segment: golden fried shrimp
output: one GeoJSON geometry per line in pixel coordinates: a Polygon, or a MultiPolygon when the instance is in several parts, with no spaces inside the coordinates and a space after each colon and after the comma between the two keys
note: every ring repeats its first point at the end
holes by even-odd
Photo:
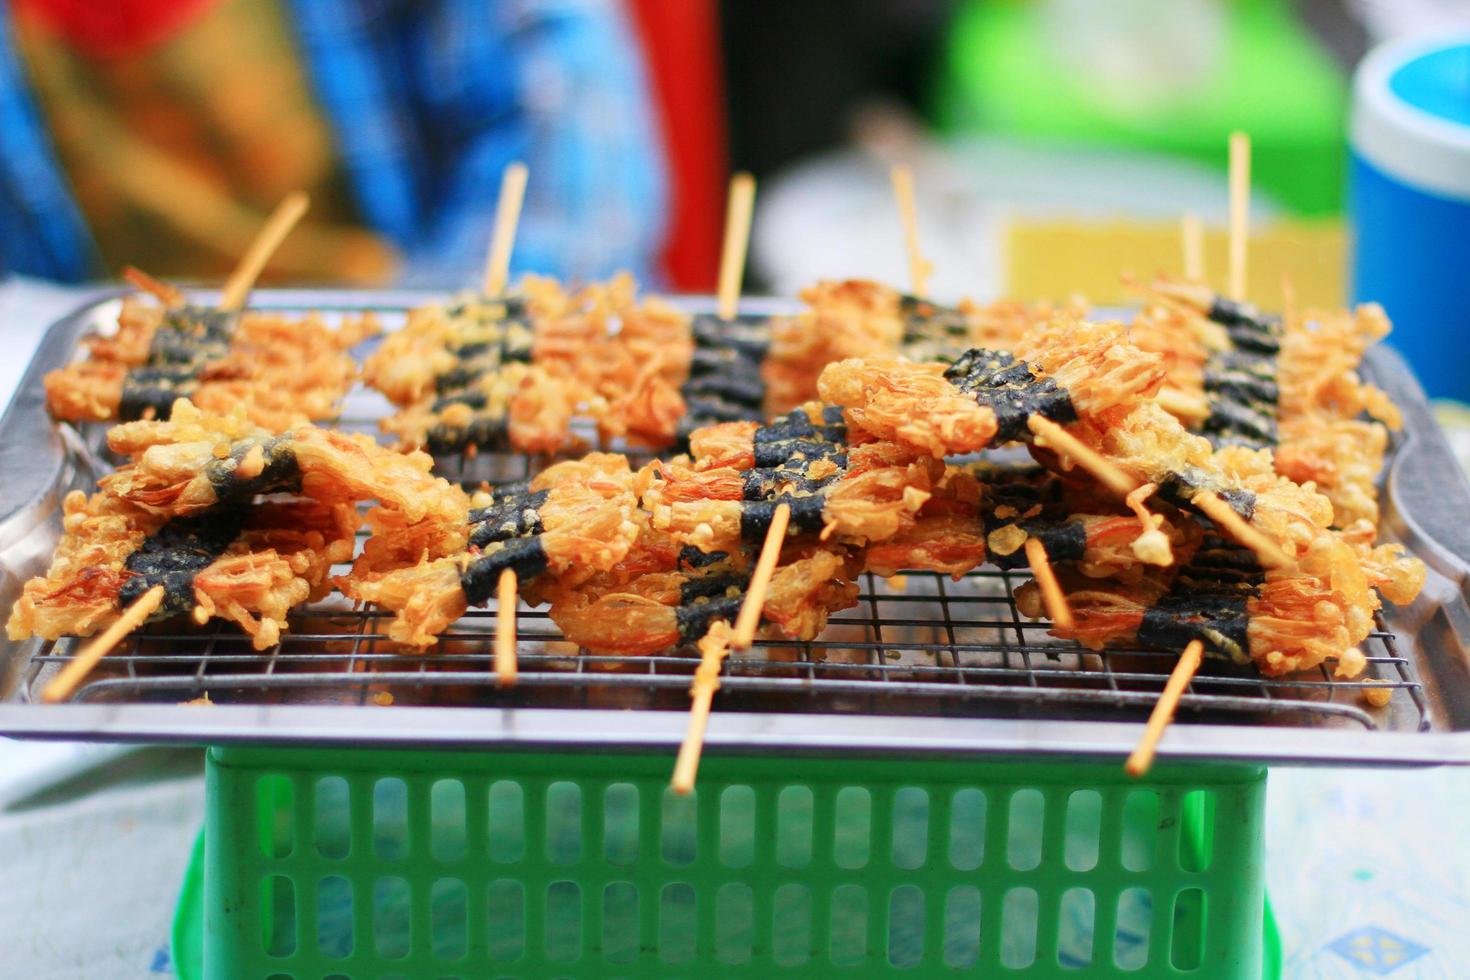
{"type": "MultiPolygon", "coordinates": [[[[483,605],[493,596],[502,570],[515,571],[524,596],[533,603],[608,571],[622,562],[639,536],[631,474],[624,456],[595,453],[583,459],[556,464],[527,485],[492,494],[481,494],[460,510],[458,524],[466,530],[461,537],[437,521],[397,528],[407,532],[407,545],[389,541],[378,547],[369,542],[351,573],[336,582],[352,598],[376,603],[396,614],[387,631],[394,640],[425,648],[472,605],[483,605]]],[[[368,519],[374,528],[383,526],[384,518],[371,512],[368,519]]]]}
{"type": "Polygon", "coordinates": [[[888,359],[849,360],[827,367],[817,385],[824,400],[842,407],[848,424],[880,438],[915,446],[935,456],[978,451],[995,443],[1031,438],[1026,424],[1033,415],[1067,421],[1079,417],[1101,419],[1153,395],[1162,379],[1161,360],[1127,344],[1122,325],[1059,321],[1029,331],[1017,344],[1017,353],[971,349],[951,365],[929,364],[919,365],[888,359]]]}
{"type": "Polygon", "coordinates": [[[260,494],[290,492],[330,504],[371,500],[402,512],[407,520],[437,519],[449,523],[463,519],[464,493],[431,473],[432,459],[423,453],[398,454],[384,449],[370,438],[305,426],[275,437],[249,424],[241,411],[228,415],[209,415],[182,400],[175,405],[169,421],[140,421],[116,426],[109,434],[109,447],[133,460],[99,481],[103,489],[134,504],[162,513],[182,515],[206,509],[220,502],[246,500],[260,494]]]}
{"type": "Polygon", "coordinates": [[[817,397],[816,378],[826,365],[851,358],[895,354],[903,338],[904,322],[899,313],[900,293],[868,280],[822,281],[802,291],[801,298],[810,308],[795,316],[774,320],[771,329],[771,344],[762,369],[767,388],[766,408],[769,415],[781,414],[817,397]]]}
{"type": "Polygon", "coordinates": [[[974,451],[988,446],[997,433],[998,421],[994,411],[952,385],[944,376],[947,366],[939,363],[915,364],[894,359],[873,357],[840,361],[824,369],[817,384],[819,395],[826,402],[845,408],[844,416],[851,425],[877,438],[911,445],[940,458],[948,454],[974,451]]]}
{"type": "MultiPolygon", "coordinates": [[[[745,574],[720,571],[709,573],[655,572],[634,580],[621,590],[589,596],[572,594],[553,603],[549,614],[567,639],[595,653],[643,655],[698,641],[716,621],[733,621],[744,600],[745,574]]],[[[809,640],[825,627],[829,613],[855,605],[858,587],[846,578],[846,558],[833,552],[820,550],[776,569],[762,611],[762,636],[809,640]]]]}
{"type": "Polygon", "coordinates": [[[333,416],[358,371],[347,350],[379,330],[374,316],[350,318],[334,329],[315,313],[298,319],[258,312],[237,313],[182,305],[161,307],[125,299],[116,335],[86,340],[89,357],[46,375],[48,408],[55,417],[73,422],[164,417],[177,397],[189,397],[210,411],[241,404],[251,421],[274,429],[333,416]]]}
{"type": "MultiPolygon", "coordinates": [[[[1313,668],[1329,659],[1337,659],[1341,676],[1355,676],[1364,666],[1357,648],[1371,630],[1378,599],[1347,542],[1330,533],[1316,540],[1291,568],[1260,570],[1247,551],[1236,546],[1201,548],[1191,563],[1176,574],[1160,569],[1128,584],[1114,580],[1087,580],[1061,569],[1075,623],[1072,629],[1053,628],[1053,635],[1075,640],[1092,649],[1133,643],[1179,649],[1190,639],[1202,639],[1207,648],[1238,663],[1253,663],[1265,676],[1279,676],[1313,668]]],[[[1038,616],[1041,610],[1034,586],[1028,585],[1018,592],[1018,606],[1026,616],[1038,616]]]]}
{"type": "Polygon", "coordinates": [[[126,607],[154,585],[165,586],[165,599],[150,621],[189,615],[199,624],[216,617],[238,623],[260,650],[277,643],[291,607],[325,593],[329,567],[351,557],[357,520],[355,508],[299,500],[270,502],[256,506],[228,506],[173,520],[133,506],[104,492],[89,499],[75,491],[64,503],[64,532],[47,575],[27,582],[6,626],[13,641],[36,635],[52,640],[64,635],[89,636],[113,622],[126,607]]]}
{"type": "Polygon", "coordinates": [[[570,315],[572,301],[555,280],[527,275],[505,298],[492,298],[468,292],[453,297],[450,301],[430,303],[410,310],[404,327],[389,334],[363,367],[364,382],[383,393],[393,404],[405,407],[461,386],[476,374],[491,371],[505,363],[531,361],[537,333],[545,322],[570,315]]]}

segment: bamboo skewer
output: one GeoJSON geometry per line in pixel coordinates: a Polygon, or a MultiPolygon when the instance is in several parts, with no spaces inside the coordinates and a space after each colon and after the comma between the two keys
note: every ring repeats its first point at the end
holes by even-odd
{"type": "Polygon", "coordinates": [[[489,252],[487,257],[482,291],[489,297],[497,297],[503,294],[508,283],[510,259],[528,177],[528,171],[524,163],[516,162],[507,166],[502,178],[489,252]]]}
{"type": "Polygon", "coordinates": [[[746,649],[753,641],[768,588],[775,569],[786,534],[791,512],[789,504],[783,503],[776,507],[747,590],[746,596],[736,620],[732,645],[736,649],[746,649]]]}
{"type": "Polygon", "coordinates": [[[923,256],[920,244],[913,177],[911,169],[906,165],[899,164],[891,169],[891,182],[900,212],[910,272],[910,288],[914,297],[925,298],[928,294],[928,279],[933,267],[923,256]]]}
{"type": "Polygon", "coordinates": [[[723,320],[731,320],[736,316],[749,243],[756,182],[750,174],[742,172],[731,177],[725,231],[718,277],[718,316],[723,320]]]}
{"type": "Polygon", "coordinates": [[[309,208],[309,198],[305,193],[298,191],[290,194],[279,204],[255,238],[223,287],[219,308],[226,310],[236,310],[243,307],[257,279],[272,255],[309,208]]]}
{"type": "MultiPolygon", "coordinates": [[[[682,796],[693,790],[714,695],[720,686],[720,675],[724,660],[730,651],[735,632],[726,622],[715,622],[699,641],[701,660],[690,688],[692,702],[687,732],[676,759],[670,787],[682,796]]],[[[721,320],[733,320],[737,314],[750,233],[755,189],[754,177],[742,171],[731,178],[717,289],[718,301],[717,314],[721,320]]],[[[758,589],[756,583],[768,551],[772,552],[772,570],[789,520],[789,507],[782,505],[775,513],[738,621],[746,626],[745,647],[752,642],[771,572],[765,574],[758,589]]]]}
{"type": "Polygon", "coordinates": [[[1151,766],[1159,743],[1167,727],[1173,719],[1180,699],[1185,689],[1201,665],[1203,650],[1202,642],[1196,639],[1189,642],[1180,656],[1166,684],[1160,699],[1155,705],[1146,724],[1145,730],[1136,747],[1125,762],[1125,771],[1130,777],[1138,778],[1146,774],[1151,766]]]}
{"type": "Polygon", "coordinates": [[[1120,496],[1125,496],[1138,487],[1139,483],[1120,468],[1070,434],[1058,424],[1040,415],[1028,416],[1027,424],[1038,444],[1069,457],[1120,496]]]}
{"type": "Polygon", "coordinates": [[[1054,625],[1062,629],[1073,629],[1075,622],[1065,595],[1061,589],[1042,542],[1035,537],[1028,537],[1024,544],[1025,554],[1036,582],[1040,590],[1043,603],[1054,625]]]}
{"type": "MultiPolygon", "coordinates": [[[[510,260],[529,172],[523,163],[516,162],[509,165],[503,173],[482,286],[485,296],[496,297],[503,295],[508,285],[510,260]]],[[[518,580],[513,568],[502,569],[497,585],[497,614],[494,644],[494,668],[499,686],[511,686],[517,682],[517,622],[518,580]]]]}
{"type": "Polygon", "coordinates": [[[1242,302],[1246,296],[1251,168],[1251,146],[1249,136],[1240,132],[1231,133],[1229,144],[1229,274],[1228,287],[1230,298],[1242,302]]]}
{"type": "Polygon", "coordinates": [[[1192,497],[1191,503],[1236,540],[1254,552],[1264,566],[1272,568],[1290,567],[1295,562],[1276,542],[1251,525],[1214,492],[1205,490],[1192,497]]]}
{"type": "Polygon", "coordinates": [[[1202,420],[1208,416],[1210,412],[1208,400],[1202,397],[1196,398],[1175,388],[1162,388],[1155,397],[1156,402],[1172,415],[1193,419],[1202,420]]]}
{"type": "Polygon", "coordinates": [[[1181,229],[1183,252],[1184,274],[1186,280],[1192,283],[1203,283],[1205,279],[1204,231],[1202,223],[1198,215],[1190,213],[1183,215],[1181,229]]]}
{"type": "Polygon", "coordinates": [[[518,600],[518,580],[514,570],[506,567],[500,574],[497,591],[497,615],[494,648],[494,665],[497,681],[500,686],[510,686],[516,684],[518,667],[517,661],[516,612],[518,600]]]}
{"type": "Polygon", "coordinates": [[[89,643],[46,685],[41,694],[42,702],[55,703],[67,698],[79,683],[86,677],[101,659],[159,608],[165,596],[164,586],[160,584],[152,587],[129,606],[108,628],[89,643]]]}
{"type": "Polygon", "coordinates": [[[128,265],[122,273],[124,279],[131,283],[140,290],[153,296],[167,307],[174,307],[184,304],[185,297],[182,291],[171,285],[158,280],[144,271],[128,265]]]}
{"type": "Polygon", "coordinates": [[[699,642],[701,661],[691,686],[692,705],[686,737],[680,747],[671,781],[671,787],[677,794],[687,794],[693,789],[712,706],[712,698],[720,686],[720,674],[724,660],[730,651],[732,630],[726,623],[716,622],[699,642]]]}

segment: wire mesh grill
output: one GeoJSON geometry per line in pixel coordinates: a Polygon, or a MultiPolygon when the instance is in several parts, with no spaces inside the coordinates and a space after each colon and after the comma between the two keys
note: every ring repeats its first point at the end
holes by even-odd
{"type": "MultiPolygon", "coordinates": [[[[717,706],[720,711],[828,712],[1075,719],[1141,718],[1151,709],[1176,661],[1177,651],[1122,649],[1095,652],[1049,636],[1050,623],[1021,616],[1014,592],[1027,576],[986,567],[955,579],[923,571],[886,580],[865,573],[856,607],[834,615],[828,628],[812,642],[763,641],[727,659],[717,706]]],[[[357,609],[338,594],[295,611],[279,645],[260,653],[235,629],[218,624],[184,631],[164,623],[140,631],[113,651],[72,695],[77,702],[175,704],[205,697],[220,704],[348,704],[685,709],[698,654],[691,648],[644,656],[595,655],[566,642],[543,609],[520,609],[518,616],[518,683],[506,689],[497,685],[493,669],[494,606],[471,610],[426,654],[395,644],[385,636],[389,614],[371,607],[357,609]]],[[[1270,680],[1251,668],[1208,659],[1180,701],[1180,722],[1239,723],[1425,731],[1431,726],[1424,689],[1381,615],[1361,648],[1369,665],[1357,681],[1335,679],[1330,661],[1305,674],[1270,680]]],[[[511,453],[477,453],[438,460],[439,472],[468,486],[523,480],[556,460],[511,453]]],[[[22,692],[32,700],[81,644],[78,640],[39,644],[28,664],[22,692]]],[[[340,428],[373,432],[387,404],[370,392],[352,394],[340,428]]],[[[76,440],[73,450],[106,458],[104,427],[95,427],[76,440]]]]}

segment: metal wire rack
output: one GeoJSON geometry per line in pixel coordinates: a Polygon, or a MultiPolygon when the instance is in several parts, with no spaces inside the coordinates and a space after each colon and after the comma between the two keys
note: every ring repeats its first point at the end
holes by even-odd
{"type": "MultiPolygon", "coordinates": [[[[1017,609],[1015,591],[1026,576],[986,567],[956,579],[922,571],[887,580],[865,574],[857,606],[836,615],[818,639],[806,643],[762,641],[727,660],[717,706],[720,711],[824,712],[1013,718],[1141,719],[1156,702],[1178,652],[1118,649],[1096,652],[1048,636],[1049,622],[1026,619],[1017,609]]],[[[220,624],[184,631],[164,623],[139,632],[107,656],[71,699],[91,704],[174,704],[207,698],[220,704],[411,705],[685,709],[697,656],[691,648],[627,657],[591,654],[566,642],[543,610],[521,608],[518,615],[519,678],[515,687],[497,687],[493,669],[494,608],[470,610],[427,654],[400,646],[385,636],[387,613],[333,596],[293,612],[290,629],[273,649],[255,652],[242,634],[220,624]]],[[[1369,666],[1357,681],[1336,679],[1331,661],[1306,674],[1271,680],[1248,668],[1208,659],[1180,702],[1180,722],[1335,727],[1359,730],[1428,731],[1432,717],[1423,685],[1381,615],[1362,648],[1369,666]]],[[[525,479],[554,460],[512,453],[481,453],[441,459],[442,474],[469,487],[525,479]]],[[[46,681],[72,656],[80,641],[65,639],[36,645],[21,677],[20,696],[34,702],[46,681]]],[[[349,397],[340,428],[372,432],[387,406],[376,394],[358,391],[349,397]]],[[[89,427],[69,448],[91,466],[106,465],[105,427],[89,427]]]]}
{"type": "MultiPolygon", "coordinates": [[[[1017,611],[1011,574],[983,568],[955,582],[931,573],[912,573],[901,586],[867,575],[857,608],[838,614],[819,639],[806,643],[763,642],[727,660],[719,709],[1079,718],[1146,714],[1161,690],[1176,657],[1172,652],[1135,650],[1088,651],[1046,635],[1049,623],[1027,620],[1017,611]]],[[[689,650],[633,657],[589,654],[570,645],[541,610],[521,610],[518,623],[520,674],[515,688],[497,687],[490,652],[495,610],[471,610],[430,654],[407,650],[388,640],[381,627],[386,614],[327,601],[294,613],[290,632],[271,651],[255,652],[242,635],[217,627],[204,632],[145,630],[110,655],[73,697],[80,701],[174,703],[208,696],[219,703],[405,704],[682,709],[697,659],[689,650]]],[[[1181,701],[1181,720],[1380,727],[1379,713],[1362,703],[1364,693],[1377,688],[1413,705],[1409,730],[1427,730],[1430,721],[1422,688],[1382,621],[1365,645],[1370,668],[1359,681],[1336,680],[1328,663],[1305,675],[1268,680],[1249,668],[1208,661],[1181,701]]],[[[26,688],[33,698],[50,673],[71,657],[76,640],[47,645],[32,658],[26,688]]]]}
{"type": "MultiPolygon", "coordinates": [[[[1017,608],[1015,590],[1027,576],[984,567],[955,580],[925,571],[885,580],[865,573],[857,606],[835,615],[822,636],[810,642],[762,641],[727,660],[718,704],[721,711],[831,712],[1008,717],[1124,718],[1145,716],[1162,690],[1178,651],[1122,649],[1093,652],[1049,636],[1050,622],[1026,619],[1017,608]]],[[[142,631],[115,650],[73,695],[74,701],[176,703],[208,697],[217,703],[346,704],[684,709],[697,656],[692,648],[639,657],[592,654],[565,641],[544,610],[522,608],[518,615],[519,678],[514,688],[498,687],[493,670],[494,607],[471,610],[426,654],[401,646],[386,638],[386,613],[371,607],[356,609],[336,595],[293,612],[290,629],[272,650],[255,652],[242,634],[220,625],[182,632],[165,624],[142,631]]],[[[1269,680],[1251,668],[1208,660],[1181,700],[1180,720],[1425,731],[1431,718],[1422,686],[1381,616],[1363,647],[1369,667],[1357,681],[1336,679],[1331,661],[1304,675],[1269,680]],[[1386,693],[1390,706],[1374,707],[1367,698],[1386,693]]],[[[524,479],[550,462],[521,454],[485,453],[440,460],[444,475],[469,485],[524,479]]],[[[78,640],[42,645],[30,659],[24,690],[33,701],[47,678],[72,656],[78,640]]],[[[354,417],[344,428],[369,428],[371,419],[354,417]]],[[[97,432],[85,440],[100,449],[97,432]]]]}

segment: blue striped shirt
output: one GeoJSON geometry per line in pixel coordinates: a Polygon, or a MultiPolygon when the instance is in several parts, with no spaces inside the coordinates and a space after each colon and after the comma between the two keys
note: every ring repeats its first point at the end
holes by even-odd
{"type": "MultiPolygon", "coordinates": [[[[582,281],[626,269],[648,280],[666,221],[665,173],[649,88],[631,26],[617,0],[287,0],[316,99],[334,131],[337,149],[363,220],[405,254],[405,283],[444,286],[475,282],[484,257],[502,170],[511,160],[525,160],[531,175],[512,262],[513,272],[536,271],[582,281]]],[[[71,193],[21,69],[4,5],[0,2],[0,270],[74,282],[101,273],[94,243],[71,193]]]]}

